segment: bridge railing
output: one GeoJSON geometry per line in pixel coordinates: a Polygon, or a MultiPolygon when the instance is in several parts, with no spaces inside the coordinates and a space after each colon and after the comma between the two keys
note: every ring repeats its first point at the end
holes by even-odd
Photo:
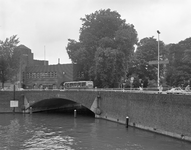
{"type": "Polygon", "coordinates": [[[146,90],[142,89],[144,90],[135,89],[131,89],[125,88],[126,89],[118,88],[98,88],[86,89],[82,89],[78,88],[80,89],[25,89],[22,91],[43,91],[41,92],[48,91],[64,91],[62,92],[67,91],[95,91],[93,92],[100,91],[106,91],[119,92],[123,92],[138,93],[153,93],[157,94],[158,92],[159,91],[146,90]]]}
{"type": "Polygon", "coordinates": [[[23,89],[18,91],[43,91],[41,92],[48,91],[64,91],[62,92],[67,91],[95,91],[93,92],[100,91],[105,91],[120,92],[138,93],[142,93],[155,94],[167,94],[167,92],[166,91],[158,92],[160,91],[156,90],[156,88],[154,89],[150,89],[146,88],[142,89],[136,88],[97,88],[87,89],[83,89],[77,88],[79,89],[23,89]]]}

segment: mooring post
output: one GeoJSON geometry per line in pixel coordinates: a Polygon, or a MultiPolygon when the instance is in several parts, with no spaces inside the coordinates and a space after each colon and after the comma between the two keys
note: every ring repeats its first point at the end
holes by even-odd
{"type": "Polygon", "coordinates": [[[32,114],[32,107],[30,107],[29,110],[30,114],[32,114]]]}
{"type": "Polygon", "coordinates": [[[74,110],[74,118],[76,118],[76,110],[74,110]]]}
{"type": "Polygon", "coordinates": [[[127,115],[126,120],[126,128],[128,128],[129,121],[129,117],[127,115]]]}

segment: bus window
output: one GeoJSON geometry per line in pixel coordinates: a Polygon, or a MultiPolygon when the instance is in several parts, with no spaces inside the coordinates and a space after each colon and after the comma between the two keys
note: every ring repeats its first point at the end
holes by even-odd
{"type": "Polygon", "coordinates": [[[82,82],[82,87],[85,87],[86,86],[86,82],[82,82]]]}

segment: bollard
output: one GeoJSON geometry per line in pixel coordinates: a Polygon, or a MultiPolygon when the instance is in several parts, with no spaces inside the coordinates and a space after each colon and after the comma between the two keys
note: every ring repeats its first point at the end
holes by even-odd
{"type": "Polygon", "coordinates": [[[128,128],[129,121],[129,117],[126,117],[126,128],[128,128]]]}
{"type": "Polygon", "coordinates": [[[13,113],[15,113],[15,107],[13,107],[13,113]]]}
{"type": "Polygon", "coordinates": [[[30,107],[29,110],[30,114],[32,114],[32,107],[30,107]]]}
{"type": "Polygon", "coordinates": [[[74,110],[74,118],[76,118],[76,110],[74,110]]]}

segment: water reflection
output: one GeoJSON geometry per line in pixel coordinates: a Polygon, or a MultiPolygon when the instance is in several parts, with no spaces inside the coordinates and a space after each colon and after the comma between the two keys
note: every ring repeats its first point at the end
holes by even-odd
{"type": "Polygon", "coordinates": [[[74,150],[71,147],[72,144],[73,146],[74,139],[73,137],[67,136],[63,136],[59,135],[55,132],[50,132],[50,133],[43,131],[35,131],[33,137],[24,141],[23,147],[25,147],[25,149],[36,149],[40,150],[55,149],[61,149],[74,150]]]}
{"type": "Polygon", "coordinates": [[[24,140],[21,147],[23,147],[23,149],[30,150],[47,150],[60,149],[65,150],[63,149],[69,150],[73,150],[73,148],[71,148],[71,145],[73,145],[74,138],[67,135],[62,135],[63,131],[62,132],[63,128],[59,126],[59,122],[55,120],[57,118],[49,118],[49,116],[46,120],[46,115],[26,115],[24,121],[25,119],[25,129],[28,134],[32,136],[29,138],[24,140]]]}
{"type": "MultiPolygon", "coordinates": [[[[3,138],[1,136],[1,140],[5,142],[3,143],[8,143],[5,145],[4,146],[5,149],[9,147],[10,146],[15,145],[15,142],[14,141],[18,139],[20,126],[19,122],[17,118],[11,118],[13,119],[8,122],[11,123],[6,126],[1,126],[1,130],[0,135],[4,135],[3,138]]],[[[4,125],[8,123],[7,120],[4,123],[4,125]]]]}
{"type": "Polygon", "coordinates": [[[36,114],[28,115],[30,114],[23,115],[19,114],[15,115],[9,114],[0,114],[0,149],[5,150],[59,150],[57,149],[64,150],[186,150],[191,149],[191,144],[186,142],[160,135],[154,133],[148,132],[134,128],[125,128],[125,126],[120,124],[103,120],[80,116],[76,118],[70,115],[58,114],[36,114]]]}

